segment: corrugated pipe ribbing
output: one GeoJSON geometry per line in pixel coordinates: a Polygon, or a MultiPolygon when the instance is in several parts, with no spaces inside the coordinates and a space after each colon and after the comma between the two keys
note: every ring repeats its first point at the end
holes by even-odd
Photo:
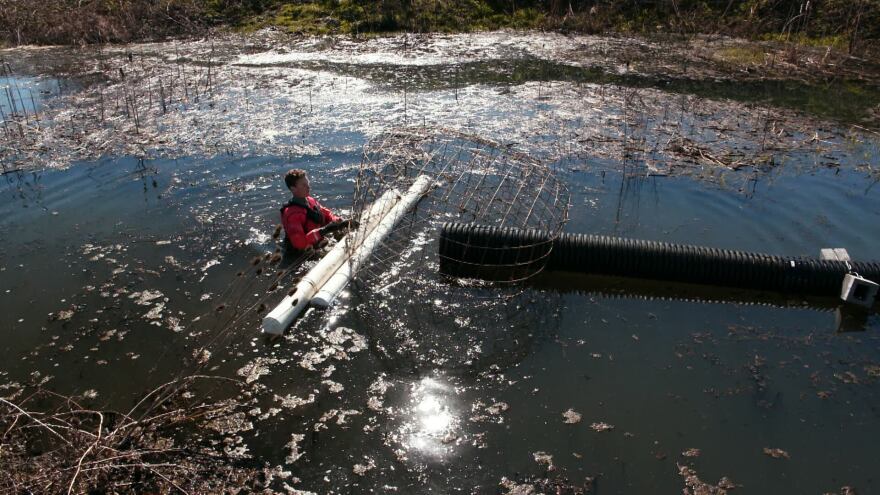
{"type": "Polygon", "coordinates": [[[453,276],[509,280],[523,278],[523,274],[536,273],[544,269],[734,287],[825,296],[839,296],[844,275],[851,270],[868,279],[880,282],[880,262],[847,262],[798,257],[788,257],[715,248],[585,234],[561,234],[554,239],[546,232],[454,223],[445,223],[442,228],[440,242],[441,271],[453,276]]]}

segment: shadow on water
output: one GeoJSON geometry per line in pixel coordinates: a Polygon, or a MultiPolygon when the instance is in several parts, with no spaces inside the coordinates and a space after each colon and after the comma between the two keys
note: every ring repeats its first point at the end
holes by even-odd
{"type": "Polygon", "coordinates": [[[320,61],[309,61],[279,64],[283,66],[321,71],[327,71],[364,78],[396,90],[426,91],[460,89],[473,85],[509,86],[533,82],[560,82],[623,86],[633,88],[654,88],[673,93],[692,95],[705,98],[728,99],[746,103],[763,103],[806,112],[816,116],[846,122],[867,122],[870,108],[880,105],[880,88],[853,81],[834,80],[822,85],[790,80],[730,80],[687,78],[669,78],[639,74],[634,72],[617,74],[598,67],[581,67],[534,58],[520,58],[449,64],[427,65],[361,64],[320,61]]]}
{"type": "Polygon", "coordinates": [[[822,313],[834,312],[836,326],[832,330],[839,332],[864,331],[868,328],[870,317],[878,314],[878,305],[868,309],[844,304],[835,298],[789,295],[773,292],[730,288],[662,281],[560,272],[543,272],[528,282],[531,287],[566,294],[575,294],[592,298],[640,300],[651,306],[667,301],[689,302],[704,305],[719,304],[787,309],[806,309],[822,313]]]}

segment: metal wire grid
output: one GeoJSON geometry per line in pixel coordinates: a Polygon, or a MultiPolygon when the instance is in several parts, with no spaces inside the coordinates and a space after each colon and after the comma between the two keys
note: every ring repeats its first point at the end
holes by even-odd
{"type": "MultiPolygon", "coordinates": [[[[433,187],[394,229],[374,252],[368,263],[357,268],[357,279],[387,284],[407,271],[427,267],[443,268],[446,274],[464,276],[476,269],[483,270],[480,278],[501,282],[518,282],[528,279],[543,270],[554,241],[567,221],[569,193],[552,168],[524,153],[481,137],[445,129],[408,129],[390,132],[377,137],[366,146],[356,182],[353,211],[356,218],[362,217],[366,209],[387,191],[393,189],[403,193],[421,176],[429,176],[433,187]],[[451,260],[437,258],[440,228],[444,222],[461,222],[524,230],[539,230],[550,235],[528,245],[504,246],[471,245],[466,239],[444,240],[457,244],[456,249],[470,251],[469,260],[481,260],[473,266],[449,270],[451,260]]],[[[347,246],[352,249],[363,243],[356,232],[347,246]]]]}

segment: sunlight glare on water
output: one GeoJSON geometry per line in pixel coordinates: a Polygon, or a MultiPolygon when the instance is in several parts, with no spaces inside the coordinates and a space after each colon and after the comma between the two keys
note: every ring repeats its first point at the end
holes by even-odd
{"type": "Polygon", "coordinates": [[[456,409],[454,389],[448,384],[444,382],[442,375],[433,377],[426,377],[411,386],[410,406],[407,417],[402,429],[407,435],[407,446],[422,455],[432,458],[442,458],[453,453],[455,447],[454,443],[460,420],[456,415],[456,409]]]}

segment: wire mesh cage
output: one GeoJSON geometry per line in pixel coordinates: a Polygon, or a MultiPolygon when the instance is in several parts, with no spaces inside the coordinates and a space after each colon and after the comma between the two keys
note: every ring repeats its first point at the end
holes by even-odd
{"type": "Polygon", "coordinates": [[[353,213],[362,225],[346,237],[355,279],[350,295],[348,323],[367,332],[377,354],[390,369],[439,367],[448,371],[483,373],[511,366],[527,355],[532,344],[554,331],[560,296],[550,291],[533,291],[521,282],[540,273],[566,220],[570,193],[551,167],[526,154],[476,136],[440,129],[410,129],[381,135],[368,143],[356,178],[353,213]],[[451,224],[496,226],[507,230],[543,232],[544,236],[529,245],[506,245],[492,242],[470,243],[465,232],[451,232],[447,227],[451,224]],[[374,241],[383,221],[386,232],[380,243],[374,241]],[[363,258],[363,246],[370,246],[369,258],[363,258]],[[407,200],[415,198],[404,207],[390,206],[407,200]]]}
{"type": "MultiPolygon", "coordinates": [[[[443,129],[408,130],[385,133],[367,144],[356,181],[353,211],[362,224],[385,214],[381,207],[391,195],[417,197],[405,214],[397,217],[397,223],[374,249],[370,260],[357,267],[357,279],[388,282],[400,275],[403,265],[431,266],[439,262],[438,270],[448,276],[504,283],[521,282],[543,271],[556,238],[565,224],[570,193],[552,168],[527,154],[474,135],[443,129]],[[452,224],[493,226],[508,231],[529,231],[541,234],[527,237],[531,241],[511,243],[502,236],[489,241],[470,235],[467,229],[455,228],[452,224]]],[[[349,245],[352,250],[366,243],[367,228],[350,234],[349,245]]]]}

